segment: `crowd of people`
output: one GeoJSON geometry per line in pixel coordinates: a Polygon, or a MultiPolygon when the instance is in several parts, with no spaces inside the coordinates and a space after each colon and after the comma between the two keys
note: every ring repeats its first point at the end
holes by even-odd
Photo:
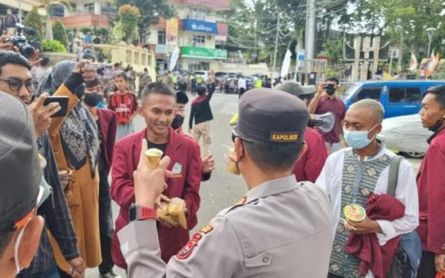
{"type": "Polygon", "coordinates": [[[445,184],[440,172],[445,164],[445,86],[431,87],[425,92],[420,113],[423,125],[434,133],[417,175],[409,161],[393,153],[376,139],[382,128],[384,108],[378,101],[367,99],[356,102],[347,109],[336,93],[339,83],[334,77],[312,90],[292,81],[250,89],[243,80],[237,82],[240,87],[239,116],[232,134],[234,148],[227,161],[232,173],[241,175],[248,190],[238,203],[222,211],[207,225],[191,236],[189,232],[197,226],[201,182],[209,180],[216,164],[210,150],[213,113],[210,105],[218,84],[213,76],[188,88],[185,79],[173,80],[170,75],[163,76],[161,83],[152,81],[146,69],[138,75],[139,85],[135,84],[137,73],[119,64],[109,67],[99,67],[90,61],[62,61],[49,68],[45,58],[35,64],[14,51],[0,51],[0,267],[3,277],[84,277],[86,268],[98,268],[102,277],[118,277],[113,269],[115,265],[125,269],[129,277],[432,277],[439,273],[445,274],[445,207],[443,203],[445,184]],[[166,220],[158,215],[160,207],[174,199],[181,201],[185,223],[166,220]],[[310,125],[312,114],[331,112],[335,117],[335,125],[329,133],[310,125]],[[362,207],[366,215],[359,221],[353,221],[344,215],[345,208],[352,204],[362,207]],[[182,130],[189,91],[198,93],[191,103],[188,134],[182,130]],[[150,148],[162,152],[162,160],[154,168],[146,155],[150,148]],[[134,119],[138,114],[145,119],[145,129],[135,132],[134,119]],[[113,226],[111,199],[120,207],[113,226]]]}

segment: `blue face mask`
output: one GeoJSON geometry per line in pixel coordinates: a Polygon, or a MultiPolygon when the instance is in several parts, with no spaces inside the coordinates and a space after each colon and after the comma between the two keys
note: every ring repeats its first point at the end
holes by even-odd
{"type": "Polygon", "coordinates": [[[366,147],[371,143],[373,139],[369,139],[368,136],[371,131],[375,126],[368,131],[352,131],[344,130],[344,138],[347,144],[354,149],[362,149],[366,147]]]}

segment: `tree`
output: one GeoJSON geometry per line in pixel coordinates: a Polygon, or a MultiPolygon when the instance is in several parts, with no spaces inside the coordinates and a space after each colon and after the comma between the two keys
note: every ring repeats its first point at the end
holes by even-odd
{"type": "Polygon", "coordinates": [[[129,43],[134,42],[132,41],[138,40],[139,36],[138,27],[138,21],[141,16],[138,8],[133,5],[127,4],[120,7],[118,12],[119,20],[114,29],[115,37],[119,40],[123,40],[129,43]]]}
{"type": "Polygon", "coordinates": [[[46,13],[46,27],[45,36],[47,40],[53,40],[52,25],[51,17],[50,12],[51,6],[59,4],[59,5],[63,5],[69,9],[71,8],[71,6],[70,1],[64,0],[40,0],[40,4],[35,7],[37,9],[44,9],[46,13]]]}
{"type": "Polygon", "coordinates": [[[170,18],[174,16],[175,12],[174,7],[170,5],[164,0],[115,0],[118,6],[126,4],[131,4],[137,7],[141,11],[143,11],[142,15],[138,23],[139,30],[143,31],[142,36],[142,40],[145,41],[149,34],[149,26],[153,24],[157,23],[160,17],[166,18],[170,18]]]}
{"type": "Polygon", "coordinates": [[[54,23],[53,28],[53,32],[54,40],[56,40],[60,42],[66,47],[68,46],[68,41],[67,36],[63,23],[59,20],[58,20],[54,23]]]}
{"type": "Polygon", "coordinates": [[[25,26],[32,27],[35,31],[35,35],[33,36],[29,36],[28,39],[33,40],[37,40],[38,42],[41,38],[43,26],[43,22],[41,17],[38,13],[37,9],[33,8],[26,16],[24,22],[25,26]]]}

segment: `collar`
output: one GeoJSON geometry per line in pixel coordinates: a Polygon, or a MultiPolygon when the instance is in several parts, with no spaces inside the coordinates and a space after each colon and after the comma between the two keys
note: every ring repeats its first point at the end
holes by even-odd
{"type": "Polygon", "coordinates": [[[366,161],[371,161],[377,159],[381,157],[386,153],[385,148],[383,144],[380,144],[379,146],[379,150],[376,154],[371,156],[367,156],[365,157],[361,160],[359,155],[358,155],[354,149],[352,150],[354,155],[357,159],[359,161],[368,162],[366,161]]]}
{"type": "Polygon", "coordinates": [[[257,186],[249,190],[245,195],[246,199],[245,203],[248,203],[257,199],[263,198],[268,196],[275,195],[290,191],[296,188],[298,185],[294,175],[291,175],[286,177],[268,181],[257,186]]]}
{"type": "Polygon", "coordinates": [[[431,144],[432,140],[436,137],[440,135],[445,134],[445,126],[444,126],[438,130],[427,140],[428,144],[431,144]]]}

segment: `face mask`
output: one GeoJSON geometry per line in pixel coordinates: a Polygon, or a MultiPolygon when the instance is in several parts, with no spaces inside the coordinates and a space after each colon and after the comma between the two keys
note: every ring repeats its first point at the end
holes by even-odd
{"type": "Polygon", "coordinates": [[[325,91],[328,95],[332,95],[335,94],[336,90],[333,84],[329,84],[324,87],[325,91]]]}
{"type": "Polygon", "coordinates": [[[175,117],[171,125],[173,129],[177,129],[181,127],[182,126],[184,121],[184,117],[180,115],[175,115],[175,117]]]}
{"type": "Polygon", "coordinates": [[[14,259],[16,267],[16,274],[18,275],[24,268],[20,265],[19,254],[20,243],[21,243],[24,233],[24,232],[28,225],[31,219],[30,217],[27,221],[27,222],[24,227],[20,231],[15,243],[14,248],[14,259]]]}
{"type": "Polygon", "coordinates": [[[94,107],[99,104],[102,100],[102,95],[96,92],[92,92],[94,93],[86,93],[84,96],[84,101],[88,106],[93,107],[94,107]]]}
{"type": "Polygon", "coordinates": [[[354,149],[362,149],[369,145],[372,141],[374,139],[369,139],[368,136],[371,131],[375,126],[368,131],[350,131],[344,130],[344,137],[347,144],[354,149]]]}

